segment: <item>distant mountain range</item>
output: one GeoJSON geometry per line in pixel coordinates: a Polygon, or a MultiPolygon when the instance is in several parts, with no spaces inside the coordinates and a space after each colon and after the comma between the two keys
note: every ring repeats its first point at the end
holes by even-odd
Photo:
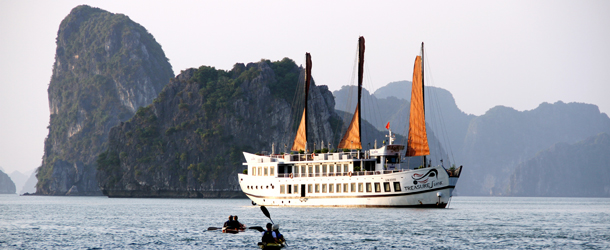
{"type": "MultiPolygon", "coordinates": [[[[515,173],[516,166],[529,160],[539,152],[559,143],[571,144],[601,133],[610,133],[610,120],[606,114],[600,112],[597,106],[589,104],[557,102],[553,104],[543,103],[536,109],[527,111],[518,111],[508,107],[497,106],[480,116],[468,115],[458,109],[452,96],[448,91],[438,88],[426,87],[426,113],[428,129],[441,138],[441,143],[451,157],[450,164],[464,165],[464,169],[456,190],[459,195],[515,195],[515,192],[509,192],[509,177],[515,173]],[[437,124],[441,117],[445,124],[437,124]]],[[[379,89],[372,95],[363,90],[363,100],[371,102],[382,111],[376,113],[363,111],[363,117],[380,129],[390,120],[395,131],[404,135],[408,126],[408,107],[411,83],[407,81],[391,83],[379,89]]],[[[337,109],[344,110],[351,99],[349,95],[353,90],[346,86],[332,93],[336,96],[337,109]]],[[[517,194],[526,196],[533,195],[524,191],[517,194]]],[[[586,152],[582,152],[582,157],[593,157],[586,152]]],[[[584,165],[572,167],[576,169],[588,167],[584,165]]],[[[610,167],[610,164],[598,167],[610,167]]],[[[433,164],[441,164],[437,161],[433,164]]]]}
{"type": "Polygon", "coordinates": [[[1,170],[0,171],[0,194],[15,194],[16,192],[16,188],[15,184],[8,175],[1,170]]]}
{"type": "Polygon", "coordinates": [[[514,196],[567,197],[610,197],[610,182],[607,178],[610,174],[610,134],[602,133],[573,144],[558,143],[545,150],[541,151],[530,159],[519,164],[510,178],[510,182],[506,194],[514,196]]]}

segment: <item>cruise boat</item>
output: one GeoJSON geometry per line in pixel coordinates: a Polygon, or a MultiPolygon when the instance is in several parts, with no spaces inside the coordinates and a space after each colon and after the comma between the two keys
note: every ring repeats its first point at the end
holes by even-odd
{"type": "MultiPolygon", "coordinates": [[[[426,132],[424,111],[423,42],[420,55],[416,56],[414,69],[407,145],[394,144],[394,136],[387,125],[389,143],[378,148],[363,151],[361,143],[360,113],[364,55],[364,38],[360,36],[358,48],[358,100],[355,112],[350,124],[338,147],[345,151],[333,153],[268,154],[262,155],[244,152],[247,169],[246,173],[238,175],[239,184],[243,192],[251,199],[253,204],[268,206],[321,206],[328,207],[337,206],[360,207],[424,207],[445,208],[449,202],[463,167],[447,169],[442,166],[432,166],[426,163],[426,155],[430,154],[426,132]],[[415,169],[401,168],[401,153],[408,157],[423,156],[422,165],[415,169]]],[[[300,123],[291,151],[296,152],[307,152],[307,105],[306,103],[300,123]]],[[[305,75],[305,104],[311,79],[311,57],[307,52],[305,75]]]]}

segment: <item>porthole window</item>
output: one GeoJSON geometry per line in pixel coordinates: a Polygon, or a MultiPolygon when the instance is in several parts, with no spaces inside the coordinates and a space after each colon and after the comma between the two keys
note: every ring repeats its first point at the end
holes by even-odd
{"type": "Polygon", "coordinates": [[[401,192],[401,187],[400,182],[394,182],[394,191],[397,192],[401,192]]]}
{"type": "Polygon", "coordinates": [[[391,192],[391,187],[389,182],[384,182],[384,191],[387,192],[391,192]]]}

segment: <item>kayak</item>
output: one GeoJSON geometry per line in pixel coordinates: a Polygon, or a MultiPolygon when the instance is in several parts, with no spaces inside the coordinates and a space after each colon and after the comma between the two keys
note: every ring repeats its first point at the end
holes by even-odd
{"type": "Polygon", "coordinates": [[[243,226],[239,228],[227,227],[223,227],[222,229],[222,233],[229,233],[236,234],[240,232],[243,232],[247,229],[245,228],[247,227],[243,226]]]}
{"type": "Polygon", "coordinates": [[[281,243],[270,243],[258,242],[258,244],[259,248],[269,250],[280,249],[284,247],[285,245],[281,243]]]}

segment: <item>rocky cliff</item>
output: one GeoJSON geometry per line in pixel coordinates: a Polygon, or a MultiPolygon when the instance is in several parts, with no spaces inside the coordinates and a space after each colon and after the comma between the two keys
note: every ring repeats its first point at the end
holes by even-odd
{"type": "Polygon", "coordinates": [[[16,192],[16,187],[14,183],[8,175],[1,170],[0,171],[0,194],[15,194],[16,192]]]}
{"type": "Polygon", "coordinates": [[[48,89],[50,112],[49,134],[45,141],[43,161],[37,173],[37,194],[48,195],[101,195],[96,178],[96,156],[106,149],[110,128],[132,117],[139,107],[150,104],[174,74],[160,46],[147,30],[124,15],[113,14],[103,10],[86,6],[78,6],[61,22],[56,41],[57,45],[52,77],[48,89]]]}
{"type": "MultiPolygon", "coordinates": [[[[97,179],[105,195],[113,197],[242,197],[236,174],[244,171],[242,151],[253,152],[269,151],[284,152],[290,150],[302,109],[291,105],[298,89],[301,69],[290,58],[277,62],[263,61],[256,63],[236,64],[231,71],[218,70],[212,67],[203,66],[197,69],[189,69],[184,71],[167,85],[151,105],[138,110],[134,117],[111,130],[108,150],[99,155],[97,179]]],[[[336,146],[340,136],[334,131],[342,128],[341,118],[334,112],[334,99],[326,86],[311,85],[308,111],[310,132],[309,143],[331,142],[336,146]]]]}
{"type": "Polygon", "coordinates": [[[547,149],[538,153],[535,157],[518,165],[515,171],[511,176],[507,195],[520,196],[566,197],[610,197],[610,183],[608,179],[610,172],[610,135],[605,132],[574,144],[558,143],[547,149]]]}

